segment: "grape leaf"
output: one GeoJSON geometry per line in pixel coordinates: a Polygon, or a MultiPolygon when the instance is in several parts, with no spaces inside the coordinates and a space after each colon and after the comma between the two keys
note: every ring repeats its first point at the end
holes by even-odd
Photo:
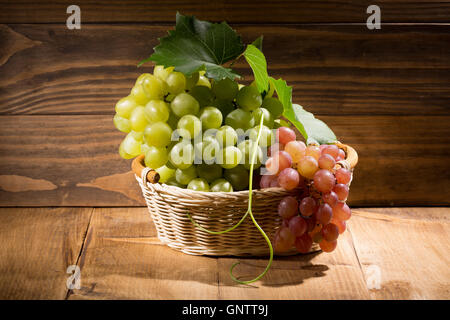
{"type": "Polygon", "coordinates": [[[256,84],[259,91],[261,93],[268,90],[269,81],[269,77],[267,71],[267,63],[264,55],[255,45],[249,44],[244,53],[245,58],[249,64],[253,71],[256,84]]]}
{"type": "Polygon", "coordinates": [[[335,135],[331,129],[322,121],[314,117],[313,114],[303,109],[303,107],[297,104],[292,104],[292,87],[288,86],[286,82],[282,79],[276,80],[270,76],[270,80],[274,86],[279,99],[282,103],[284,108],[283,116],[289,120],[300,132],[308,143],[320,143],[318,144],[332,143],[337,140],[335,135]]]}
{"type": "Polygon", "coordinates": [[[175,30],[168,31],[168,36],[159,39],[161,43],[154,48],[154,53],[145,60],[141,61],[139,65],[149,61],[153,61],[157,64],[165,67],[174,66],[175,70],[183,73],[189,75],[200,70],[205,70],[207,77],[219,80],[226,78],[234,79],[240,76],[229,68],[227,68],[221,65],[238,57],[244,50],[244,46],[240,37],[226,22],[218,23],[212,23],[205,21],[201,21],[192,16],[184,16],[177,12],[175,30]]]}
{"type": "Polygon", "coordinates": [[[257,39],[252,42],[252,46],[253,45],[257,48],[262,52],[263,39],[263,35],[261,35],[261,36],[257,38],[257,39]]]}

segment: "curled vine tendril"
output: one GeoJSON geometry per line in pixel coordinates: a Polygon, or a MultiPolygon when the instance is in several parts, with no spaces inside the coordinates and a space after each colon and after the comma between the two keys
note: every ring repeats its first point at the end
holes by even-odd
{"type": "Polygon", "coordinates": [[[252,152],[250,165],[249,180],[249,191],[248,210],[238,223],[231,227],[225,230],[221,231],[214,231],[208,230],[201,226],[191,217],[189,213],[187,214],[192,223],[197,227],[203,231],[212,234],[223,234],[231,231],[238,227],[245,219],[249,214],[257,229],[258,229],[266,241],[269,247],[270,255],[268,264],[263,272],[253,279],[245,281],[240,280],[236,278],[233,274],[234,268],[241,262],[237,262],[232,265],[230,269],[230,277],[236,282],[242,284],[249,284],[257,281],[263,277],[267,273],[271,266],[273,259],[273,248],[270,240],[266,234],[259,225],[253,215],[252,210],[252,200],[253,178],[254,163],[256,158],[257,150],[262,131],[263,122],[264,114],[262,114],[259,126],[258,134],[252,152]]]}

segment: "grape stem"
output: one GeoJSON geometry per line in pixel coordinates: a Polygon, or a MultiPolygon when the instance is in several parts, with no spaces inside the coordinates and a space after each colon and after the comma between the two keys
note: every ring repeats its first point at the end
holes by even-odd
{"type": "Polygon", "coordinates": [[[273,260],[273,248],[270,240],[266,234],[259,225],[253,215],[252,210],[252,200],[253,178],[254,163],[256,158],[257,150],[262,131],[264,114],[262,114],[259,126],[258,134],[252,152],[250,165],[249,178],[249,191],[248,210],[238,223],[228,229],[221,231],[214,231],[208,230],[201,226],[193,219],[188,212],[187,215],[193,224],[200,229],[205,232],[212,234],[221,234],[229,232],[233,230],[239,226],[245,219],[249,214],[257,229],[258,229],[263,236],[267,243],[269,247],[270,255],[269,261],[264,271],[259,275],[253,279],[245,281],[240,280],[236,278],[233,274],[234,269],[240,262],[234,263],[230,269],[230,277],[236,282],[242,284],[249,284],[257,281],[263,277],[267,272],[269,270],[273,260]]]}

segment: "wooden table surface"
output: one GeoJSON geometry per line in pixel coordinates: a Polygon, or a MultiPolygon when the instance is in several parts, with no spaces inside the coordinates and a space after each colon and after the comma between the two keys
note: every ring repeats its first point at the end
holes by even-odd
{"type": "Polygon", "coordinates": [[[225,257],[217,258],[187,255],[173,250],[160,243],[146,208],[0,208],[0,299],[7,299],[450,299],[450,245],[448,229],[450,221],[450,208],[399,208],[355,209],[347,231],[340,239],[337,250],[330,254],[320,253],[276,258],[269,273],[254,285],[245,286],[234,283],[228,273],[230,266],[239,259],[242,264],[235,269],[236,274],[248,279],[260,273],[267,263],[266,259],[225,257]],[[71,264],[81,268],[81,289],[68,290],[66,284],[69,274],[65,272],[71,264]]]}

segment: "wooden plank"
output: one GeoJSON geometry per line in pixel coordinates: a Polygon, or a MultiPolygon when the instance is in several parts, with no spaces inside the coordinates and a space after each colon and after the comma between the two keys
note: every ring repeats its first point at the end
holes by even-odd
{"type": "Polygon", "coordinates": [[[448,256],[450,245],[448,229],[450,225],[450,208],[437,209],[425,208],[402,208],[402,216],[394,211],[383,209],[354,210],[355,214],[350,221],[350,230],[358,257],[367,279],[372,278],[370,294],[372,299],[443,299],[448,300],[450,296],[450,260],[448,256]],[[430,218],[425,217],[431,212],[433,213],[430,218]],[[380,281],[377,286],[377,276],[380,281]]]}
{"type": "Polygon", "coordinates": [[[70,275],[66,273],[68,267],[77,263],[92,211],[92,208],[0,208],[0,299],[65,299],[68,290],[66,284],[70,275]]]}
{"type": "MultiPolygon", "coordinates": [[[[75,2],[80,6],[82,14],[82,22],[146,22],[173,22],[177,11],[187,14],[194,14],[202,19],[221,21],[256,23],[311,23],[348,22],[365,23],[368,16],[365,9],[374,2],[366,1],[350,0],[345,2],[332,0],[312,1],[302,1],[298,0],[278,1],[261,0],[256,4],[251,1],[230,0],[210,1],[193,0],[188,2],[184,1],[165,1],[161,0],[151,1],[139,0],[130,2],[122,1],[97,1],[79,0],[75,2]]],[[[0,22],[5,23],[65,23],[68,16],[65,9],[74,2],[66,1],[44,1],[36,2],[28,0],[21,1],[1,1],[0,22]]],[[[450,18],[450,6],[448,1],[404,1],[380,0],[375,3],[381,7],[382,22],[448,22],[450,18]]]]}
{"type": "Polygon", "coordinates": [[[251,300],[266,299],[296,300],[303,299],[370,299],[353,246],[351,238],[347,232],[339,239],[338,248],[332,254],[318,253],[289,257],[275,258],[272,267],[264,277],[250,286],[238,285],[230,278],[229,271],[233,263],[240,261],[240,265],[235,268],[234,275],[245,280],[252,279],[265,269],[268,259],[252,259],[220,258],[218,262],[219,272],[219,298],[224,299],[251,300]]]}
{"type": "MultiPolygon", "coordinates": [[[[237,28],[247,43],[264,33],[264,49],[272,75],[286,79],[294,88],[294,101],[303,105],[315,114],[324,115],[387,115],[448,115],[450,95],[450,34],[446,26],[423,26],[405,25],[385,26],[374,33],[361,25],[257,26],[244,25],[237,28]]],[[[131,25],[86,25],[80,30],[69,30],[59,25],[0,25],[0,50],[0,114],[113,114],[116,100],[128,94],[138,75],[152,70],[151,65],[137,70],[136,64],[143,58],[148,56],[160,37],[166,34],[167,26],[131,25]]],[[[244,82],[251,80],[250,70],[243,60],[236,64],[236,70],[245,77],[244,82]]]]}
{"type": "MultiPolygon", "coordinates": [[[[83,116],[0,116],[0,206],[130,206],[145,205],[138,185],[130,171],[131,162],[120,158],[117,149],[124,134],[115,131],[110,115],[87,115],[83,116]]],[[[349,201],[353,206],[384,205],[449,205],[450,188],[448,166],[450,138],[450,118],[434,116],[427,117],[415,116],[406,117],[384,116],[328,116],[320,118],[329,124],[340,140],[355,147],[359,154],[360,160],[354,174],[349,201]]]]}
{"type": "Polygon", "coordinates": [[[204,257],[192,256],[175,251],[161,244],[157,238],[155,229],[149,214],[146,208],[100,208],[94,210],[92,219],[87,236],[87,241],[82,253],[79,265],[81,270],[82,287],[78,290],[74,289],[68,299],[181,299],[217,299],[217,264],[215,259],[204,257]]]}

